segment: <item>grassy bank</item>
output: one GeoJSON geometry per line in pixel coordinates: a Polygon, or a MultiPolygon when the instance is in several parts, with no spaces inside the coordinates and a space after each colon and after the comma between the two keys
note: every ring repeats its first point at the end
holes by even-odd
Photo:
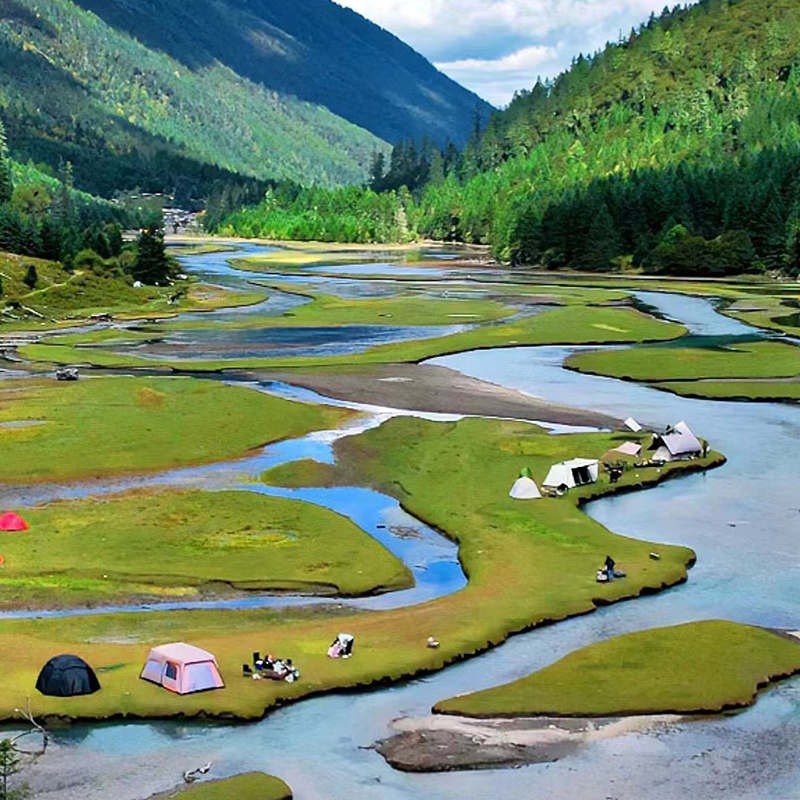
{"type": "Polygon", "coordinates": [[[714,349],[684,348],[636,347],[624,350],[580,353],[569,358],[566,363],[567,367],[583,373],[648,382],[655,388],[663,389],[683,396],[710,399],[789,402],[800,399],[800,381],[795,380],[800,374],[800,349],[791,343],[765,341],[752,343],[740,343],[714,349]]]}
{"type": "MultiPolygon", "coordinates": [[[[512,315],[514,311],[495,301],[478,299],[454,300],[404,295],[366,299],[351,299],[322,294],[310,293],[310,302],[293,309],[278,317],[249,317],[238,320],[216,324],[215,329],[225,329],[307,327],[332,327],[348,325],[422,326],[451,325],[493,321],[512,315]]],[[[159,326],[162,331],[183,330],[206,327],[202,320],[159,326]]],[[[295,286],[276,286],[281,291],[297,291],[295,286]]]]}
{"type": "Polygon", "coordinates": [[[244,773],[227,779],[215,781],[207,781],[189,786],[185,786],[154,796],[150,800],[213,800],[292,800],[292,793],[290,787],[278,778],[262,773],[244,773]]]}
{"type": "Polygon", "coordinates": [[[757,690],[771,681],[800,671],[800,642],[763,629],[724,621],[707,621],[633,633],[588,646],[525,678],[499,687],[442,701],[434,707],[435,712],[480,717],[505,716],[607,716],[656,713],[700,713],[747,706],[755,702],[757,690]]]}
{"type": "Polygon", "coordinates": [[[87,479],[125,473],[150,472],[236,458],[268,442],[304,435],[312,430],[338,426],[350,413],[346,411],[297,403],[266,395],[253,389],[188,378],[145,378],[105,377],[64,384],[49,380],[17,381],[0,385],[0,482],[25,483],[87,479]]]}
{"type": "Polygon", "coordinates": [[[0,280],[2,287],[0,310],[5,306],[7,313],[0,313],[0,333],[5,331],[46,328],[98,314],[109,314],[122,318],[138,318],[170,316],[185,312],[202,311],[253,304],[266,299],[266,294],[256,291],[241,292],[189,282],[170,287],[133,286],[131,280],[113,269],[100,272],[89,270],[66,271],[59,263],[0,252],[0,280]],[[36,269],[37,282],[32,288],[24,280],[31,265],[36,269]]]}
{"type": "Polygon", "coordinates": [[[238,590],[278,591],[353,596],[412,587],[414,579],[402,563],[350,520],[324,508],[306,503],[245,492],[138,491],[109,497],[53,503],[24,511],[32,531],[24,533],[0,533],[0,550],[5,562],[0,574],[0,606],[54,608],[150,600],[191,599],[238,590]]]}
{"type": "Polygon", "coordinates": [[[762,342],[736,344],[714,349],[708,348],[644,347],[613,351],[580,353],[567,360],[567,366],[581,372],[639,381],[668,381],[710,379],[733,379],[794,377],[800,374],[800,348],[788,343],[766,341],[762,342]]]}
{"type": "MultiPolygon", "coordinates": [[[[566,457],[600,455],[622,438],[611,434],[552,436],[531,424],[471,419],[452,425],[399,417],[364,435],[342,439],[335,445],[341,464],[333,483],[374,486],[397,496],[412,513],[441,529],[459,543],[461,560],[470,582],[461,592],[413,607],[383,612],[355,613],[346,609],[227,611],[206,610],[185,612],[16,621],[0,620],[0,646],[5,666],[0,676],[0,719],[8,718],[30,697],[39,667],[56,652],[76,652],[99,669],[103,690],[89,697],[64,699],[33,696],[32,710],[38,715],[102,718],[118,715],[157,716],[206,714],[253,718],[279,703],[338,688],[365,686],[429,671],[502,642],[509,634],[593,610],[597,605],[635,597],[682,582],[695,555],[688,548],[653,544],[612,534],[579,509],[582,500],[616,490],[603,476],[599,484],[558,498],[522,503],[509,499],[508,490],[523,466],[530,466],[538,481],[549,463],[566,457]],[[149,645],[180,639],[208,648],[217,655],[227,684],[224,690],[181,698],[137,679],[149,645]],[[254,649],[293,657],[303,677],[295,684],[246,680],[238,676],[254,649]],[[339,630],[356,635],[355,657],[347,661],[327,659],[327,646],[339,630]],[[606,585],[595,583],[595,571],[610,552],[629,577],[606,585]],[[426,648],[426,636],[435,636],[442,644],[438,650],[426,648]],[[656,562],[648,554],[656,548],[662,557],[656,562]]],[[[707,460],[625,473],[621,488],[634,489],[686,471],[721,464],[721,456],[712,453],[707,460]]]]}
{"type": "MultiPolygon", "coordinates": [[[[628,308],[601,307],[573,305],[498,324],[480,326],[468,331],[430,339],[392,343],[374,347],[362,353],[339,356],[322,356],[259,358],[206,361],[180,361],[180,368],[187,371],[212,371],[237,368],[251,369],[268,367],[279,368],[410,362],[416,362],[442,355],[471,350],[545,344],[597,344],[671,340],[681,336],[687,331],[683,326],[657,320],[628,308]]],[[[107,367],[150,367],[160,364],[176,367],[176,362],[152,360],[133,355],[100,351],[80,347],[81,340],[71,339],[67,344],[52,338],[43,343],[23,346],[18,350],[23,357],[32,361],[62,364],[90,364],[107,367]]]]}

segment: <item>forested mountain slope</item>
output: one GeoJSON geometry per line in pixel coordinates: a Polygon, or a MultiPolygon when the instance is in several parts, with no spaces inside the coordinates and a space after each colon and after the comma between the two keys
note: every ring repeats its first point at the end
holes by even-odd
{"type": "Polygon", "coordinates": [[[466,149],[460,172],[427,187],[417,210],[420,234],[491,242],[499,255],[555,265],[607,269],[615,256],[636,254],[636,262],[665,267],[662,256],[676,243],[692,252],[684,255],[703,272],[705,259],[780,268],[800,237],[800,0],[704,0],[693,7],[667,10],[591,58],[577,57],[571,69],[555,80],[520,94],[507,110],[494,116],[481,138],[466,149]],[[746,233],[721,242],[718,236],[746,233]]]}
{"type": "MultiPolygon", "coordinates": [[[[0,0],[0,97],[12,155],[19,160],[45,161],[52,167],[62,160],[72,160],[76,185],[99,193],[137,185],[167,190],[179,179],[204,183],[232,172],[247,176],[333,184],[361,180],[372,152],[383,145],[377,137],[338,117],[327,109],[274,92],[240,77],[229,68],[213,61],[194,71],[170,57],[150,49],[67,0],[0,0]]],[[[150,15],[151,25],[160,25],[158,18],[150,15]]]]}
{"type": "Polygon", "coordinates": [[[283,96],[287,94],[322,106],[391,143],[405,139],[465,142],[472,129],[476,105],[488,116],[490,106],[434,68],[427,60],[390,33],[331,0],[75,0],[114,27],[126,31],[152,49],[163,52],[194,71],[202,70],[217,62],[283,96]]]}

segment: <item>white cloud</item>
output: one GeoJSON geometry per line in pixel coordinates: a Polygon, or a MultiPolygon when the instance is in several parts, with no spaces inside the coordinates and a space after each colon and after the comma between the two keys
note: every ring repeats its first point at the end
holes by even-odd
{"type": "Polygon", "coordinates": [[[394,33],[439,65],[442,70],[496,104],[504,104],[510,100],[514,90],[532,86],[538,75],[553,76],[566,67],[578,52],[590,53],[647,19],[651,12],[660,13],[665,0],[337,0],[394,33]]]}

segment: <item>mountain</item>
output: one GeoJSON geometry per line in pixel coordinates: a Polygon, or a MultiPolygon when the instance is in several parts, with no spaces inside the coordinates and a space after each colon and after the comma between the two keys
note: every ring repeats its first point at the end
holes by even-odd
{"type": "Polygon", "coordinates": [[[434,68],[425,58],[394,36],[353,11],[327,0],[96,0],[77,0],[78,4],[90,10],[116,29],[126,31],[152,49],[165,53],[196,72],[218,61],[242,76],[272,90],[327,107],[336,114],[392,143],[404,139],[431,139],[443,145],[448,139],[462,144],[472,132],[476,107],[487,117],[492,107],[434,68]]]}
{"type": "Polygon", "coordinates": [[[752,268],[781,268],[800,229],[800,0],[704,0],[688,8],[674,7],[590,57],[578,56],[569,71],[518,95],[508,109],[493,116],[479,141],[465,150],[462,172],[427,188],[417,213],[420,235],[489,242],[500,257],[558,265],[607,270],[619,256],[634,256],[634,264],[668,269],[674,247],[690,252],[699,271],[747,262],[752,268]]]}
{"type": "Polygon", "coordinates": [[[374,151],[387,149],[384,139],[421,136],[461,139],[472,124],[477,98],[436,71],[427,61],[380,28],[327,0],[265,0],[237,4],[211,0],[163,1],[86,0],[79,5],[65,0],[0,0],[0,100],[10,151],[17,160],[44,164],[52,172],[63,161],[71,161],[77,187],[107,195],[118,189],[208,191],[211,185],[247,178],[334,185],[362,182],[374,151]]]}

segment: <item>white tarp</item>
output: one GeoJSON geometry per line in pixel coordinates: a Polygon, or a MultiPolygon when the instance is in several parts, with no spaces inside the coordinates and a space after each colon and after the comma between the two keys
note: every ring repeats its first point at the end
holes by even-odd
{"type": "Polygon", "coordinates": [[[536,484],[531,478],[523,476],[518,479],[514,484],[510,492],[510,497],[514,499],[525,500],[537,499],[541,498],[541,494],[536,484]]]}
{"type": "Polygon", "coordinates": [[[642,449],[642,445],[632,442],[626,442],[613,450],[614,452],[618,452],[624,455],[633,456],[638,456],[642,449]]]}
{"type": "Polygon", "coordinates": [[[624,421],[625,427],[634,432],[638,432],[642,431],[642,427],[634,418],[630,417],[624,421]]]}

